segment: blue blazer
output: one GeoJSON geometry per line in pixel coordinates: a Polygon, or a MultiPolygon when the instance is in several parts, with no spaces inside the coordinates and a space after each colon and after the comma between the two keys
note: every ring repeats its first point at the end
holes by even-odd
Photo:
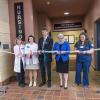
{"type": "MultiPolygon", "coordinates": [[[[62,45],[61,50],[60,49],[60,44],[57,42],[55,42],[53,50],[55,51],[70,51],[70,46],[68,42],[66,40],[62,45]]],[[[58,63],[60,57],[61,57],[63,61],[68,61],[69,59],[69,53],[59,54],[55,53],[55,58],[58,63]]]]}

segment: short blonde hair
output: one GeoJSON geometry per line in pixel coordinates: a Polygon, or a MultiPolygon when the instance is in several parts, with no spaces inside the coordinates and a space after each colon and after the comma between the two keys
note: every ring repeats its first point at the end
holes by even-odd
{"type": "Polygon", "coordinates": [[[60,33],[59,35],[58,33],[58,38],[64,38],[64,34],[60,33]]]}
{"type": "Polygon", "coordinates": [[[17,40],[20,40],[22,44],[22,38],[18,37],[15,39],[15,44],[17,44],[17,40]]]}

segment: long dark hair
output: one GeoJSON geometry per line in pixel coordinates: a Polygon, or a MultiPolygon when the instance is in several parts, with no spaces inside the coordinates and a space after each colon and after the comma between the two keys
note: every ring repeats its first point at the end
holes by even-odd
{"type": "Polygon", "coordinates": [[[87,33],[83,32],[81,34],[80,32],[79,39],[78,43],[81,44],[82,44],[81,39],[80,41],[80,36],[83,35],[86,37],[84,44],[86,44],[90,43],[90,41],[88,37],[87,33]]]}
{"type": "Polygon", "coordinates": [[[35,42],[35,37],[33,35],[29,35],[28,37],[28,41],[29,43],[29,38],[32,37],[33,38],[33,42],[35,42]]]}

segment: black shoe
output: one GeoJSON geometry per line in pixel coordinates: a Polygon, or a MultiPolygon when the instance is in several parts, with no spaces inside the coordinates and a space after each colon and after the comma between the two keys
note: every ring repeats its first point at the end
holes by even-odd
{"type": "Polygon", "coordinates": [[[64,89],[68,89],[68,87],[64,87],[64,89]]]}
{"type": "Polygon", "coordinates": [[[51,82],[48,82],[47,86],[49,87],[47,88],[51,88],[51,82]]]}
{"type": "Polygon", "coordinates": [[[43,82],[39,84],[39,88],[40,87],[44,86],[46,82],[43,82]]]}
{"type": "Polygon", "coordinates": [[[29,84],[25,83],[23,84],[26,86],[29,84]]]}
{"type": "Polygon", "coordinates": [[[63,86],[64,85],[60,85],[61,89],[63,86]]]}
{"type": "Polygon", "coordinates": [[[25,84],[19,84],[19,88],[20,87],[24,88],[25,86],[25,84]]]}

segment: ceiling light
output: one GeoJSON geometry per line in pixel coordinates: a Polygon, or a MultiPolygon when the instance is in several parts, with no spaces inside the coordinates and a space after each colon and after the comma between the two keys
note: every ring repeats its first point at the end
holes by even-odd
{"type": "Polygon", "coordinates": [[[50,1],[47,1],[46,4],[49,5],[51,4],[50,1]]]}
{"type": "Polygon", "coordinates": [[[70,13],[69,12],[65,12],[64,15],[69,15],[70,13]]]}

